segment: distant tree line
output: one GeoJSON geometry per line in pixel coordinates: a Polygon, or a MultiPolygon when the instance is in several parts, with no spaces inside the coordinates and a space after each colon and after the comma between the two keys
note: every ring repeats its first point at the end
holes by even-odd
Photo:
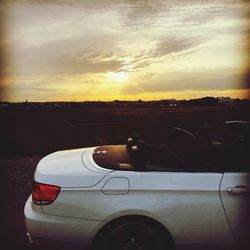
{"type": "Polygon", "coordinates": [[[250,99],[235,99],[228,97],[211,97],[207,96],[207,97],[200,98],[187,100],[165,99],[162,100],[144,101],[140,99],[137,101],[125,101],[121,100],[107,101],[93,101],[71,102],[27,102],[29,101],[15,103],[9,102],[0,102],[0,110],[11,109],[68,109],[73,108],[90,109],[95,108],[99,109],[104,108],[167,108],[190,107],[200,107],[239,106],[245,106],[250,107],[250,99]]]}

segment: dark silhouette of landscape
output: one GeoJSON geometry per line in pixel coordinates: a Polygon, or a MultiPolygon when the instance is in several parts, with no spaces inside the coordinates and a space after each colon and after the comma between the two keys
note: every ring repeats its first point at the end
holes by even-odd
{"type": "Polygon", "coordinates": [[[205,98],[187,100],[174,100],[144,101],[140,100],[136,101],[121,101],[117,100],[110,102],[97,101],[95,102],[47,102],[43,103],[33,102],[12,103],[4,102],[0,103],[0,113],[1,119],[0,128],[1,144],[0,155],[4,158],[20,156],[30,156],[43,155],[57,150],[98,145],[103,144],[119,144],[124,142],[130,133],[135,132],[140,132],[147,142],[164,143],[164,136],[169,128],[176,126],[182,127],[196,133],[204,133],[204,124],[209,127],[215,127],[228,120],[248,120],[250,116],[250,100],[245,100],[226,98],[203,97],[205,98]]]}
{"type": "Polygon", "coordinates": [[[129,135],[134,132],[139,133],[146,143],[165,143],[169,129],[173,127],[180,127],[194,134],[201,140],[212,140],[221,136],[221,126],[228,120],[250,120],[250,100],[245,100],[226,98],[205,97],[200,99],[184,100],[134,101],[125,101],[115,100],[111,102],[98,101],[94,102],[46,102],[42,103],[34,102],[11,103],[5,102],[0,102],[0,132],[1,144],[0,151],[1,175],[3,179],[3,211],[5,215],[5,239],[8,243],[4,249],[30,249],[25,233],[23,210],[25,202],[31,192],[32,181],[35,168],[40,159],[47,154],[60,150],[102,145],[111,144],[125,144],[129,135]]]}

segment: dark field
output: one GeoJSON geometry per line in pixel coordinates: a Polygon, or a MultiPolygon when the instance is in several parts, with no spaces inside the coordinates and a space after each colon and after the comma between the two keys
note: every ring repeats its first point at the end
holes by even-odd
{"type": "Polygon", "coordinates": [[[166,139],[169,129],[174,126],[181,127],[194,133],[202,140],[209,139],[220,136],[220,127],[225,121],[232,120],[250,120],[250,109],[247,107],[215,107],[193,108],[126,108],[122,109],[112,108],[103,108],[84,109],[76,107],[60,108],[50,108],[28,109],[24,108],[13,109],[5,108],[0,110],[0,130],[1,146],[0,150],[1,158],[1,174],[3,187],[1,188],[2,198],[1,206],[3,210],[4,224],[2,228],[4,231],[4,238],[8,244],[4,249],[29,249],[25,235],[23,212],[23,208],[26,200],[30,194],[33,175],[36,165],[41,158],[47,154],[58,150],[91,146],[107,144],[125,144],[128,136],[133,132],[139,132],[145,141],[149,143],[164,143],[166,139]]]}

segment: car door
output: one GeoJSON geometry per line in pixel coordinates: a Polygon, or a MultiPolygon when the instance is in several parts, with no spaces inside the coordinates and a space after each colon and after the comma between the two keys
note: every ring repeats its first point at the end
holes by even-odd
{"type": "MultiPolygon", "coordinates": [[[[129,181],[130,190],[125,201],[119,202],[121,204],[129,204],[129,209],[133,211],[144,211],[146,216],[156,216],[155,219],[162,223],[170,232],[175,240],[179,244],[192,242],[196,244],[202,243],[206,243],[215,245],[230,244],[234,241],[223,207],[219,191],[221,181],[223,176],[223,172],[210,165],[204,160],[202,161],[202,156],[198,154],[199,149],[197,144],[183,143],[181,146],[179,142],[175,145],[167,146],[152,146],[149,151],[148,160],[145,168],[140,168],[136,171],[127,172],[126,175],[129,181]],[[177,158],[173,152],[179,153],[177,158]]],[[[112,174],[117,175],[122,173],[117,172],[112,174]]]]}
{"type": "Polygon", "coordinates": [[[229,223],[234,236],[238,244],[241,244],[250,246],[249,241],[250,243],[250,172],[226,172],[223,176],[220,188],[220,194],[229,223]]]}
{"type": "MultiPolygon", "coordinates": [[[[115,198],[116,207],[110,207],[109,210],[117,209],[117,205],[121,206],[121,210],[127,210],[133,213],[139,213],[157,220],[168,229],[178,245],[184,243],[190,242],[197,243],[230,243],[234,240],[228,224],[219,195],[219,187],[223,173],[206,173],[184,172],[135,172],[131,171],[126,173],[130,185],[130,189],[128,194],[121,197],[106,197],[111,200],[107,204],[114,204],[115,198]]],[[[120,176],[125,173],[116,171],[109,176],[120,176]]]]}

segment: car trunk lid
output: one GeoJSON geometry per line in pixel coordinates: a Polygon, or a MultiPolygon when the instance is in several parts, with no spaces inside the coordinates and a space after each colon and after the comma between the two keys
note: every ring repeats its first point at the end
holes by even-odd
{"type": "Polygon", "coordinates": [[[54,185],[62,187],[89,187],[94,186],[112,170],[105,169],[100,167],[94,162],[92,158],[92,154],[95,148],[87,148],[85,149],[78,149],[59,151],[51,154],[43,158],[38,164],[35,172],[34,179],[37,182],[41,183],[54,185]]]}

